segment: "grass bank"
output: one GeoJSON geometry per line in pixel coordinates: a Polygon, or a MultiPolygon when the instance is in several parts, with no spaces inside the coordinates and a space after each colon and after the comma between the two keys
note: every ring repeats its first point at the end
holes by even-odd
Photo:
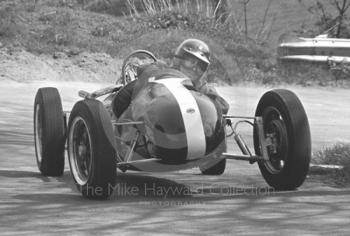
{"type": "Polygon", "coordinates": [[[248,25],[247,38],[244,34],[241,6],[229,1],[227,7],[228,11],[224,18],[219,13],[220,7],[207,0],[188,1],[158,0],[156,5],[151,1],[141,0],[137,1],[103,0],[37,0],[33,1],[21,0],[5,0],[0,2],[0,41],[3,46],[16,47],[24,47],[27,51],[37,54],[55,55],[58,51],[69,55],[75,55],[81,52],[91,52],[106,53],[120,60],[135,49],[144,49],[152,51],[156,56],[166,61],[170,58],[177,45],[186,38],[193,37],[201,39],[208,43],[212,51],[213,59],[208,75],[209,81],[221,84],[251,83],[272,85],[286,83],[307,86],[319,85],[323,86],[338,85],[326,72],[315,69],[309,69],[306,74],[302,71],[291,77],[279,72],[276,62],[276,47],[277,37],[284,31],[294,30],[303,20],[310,20],[301,11],[297,1],[284,1],[275,2],[267,8],[269,0],[250,1],[247,16],[248,25]]]}

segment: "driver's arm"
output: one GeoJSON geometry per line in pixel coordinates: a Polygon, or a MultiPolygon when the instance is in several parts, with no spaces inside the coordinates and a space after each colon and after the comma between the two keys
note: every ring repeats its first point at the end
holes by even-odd
{"type": "Polygon", "coordinates": [[[198,91],[204,94],[205,94],[218,103],[222,110],[222,112],[225,116],[227,114],[229,109],[229,105],[227,101],[219,95],[213,85],[206,83],[202,84],[198,90],[198,91]]]}

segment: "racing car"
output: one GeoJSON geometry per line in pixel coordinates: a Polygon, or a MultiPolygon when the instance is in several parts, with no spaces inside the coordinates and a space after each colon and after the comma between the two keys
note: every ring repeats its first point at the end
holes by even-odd
{"type": "Polygon", "coordinates": [[[117,171],[136,171],[157,172],[176,171],[191,168],[199,168],[203,175],[222,175],[226,167],[226,161],[231,159],[248,161],[252,164],[257,163],[263,177],[270,186],[277,190],[294,190],[303,184],[308,172],[311,154],[311,139],[308,118],[301,102],[293,92],[283,89],[276,89],[268,91],[260,98],[254,116],[224,115],[212,98],[197,91],[189,78],[171,78],[160,75],[156,77],[152,76],[142,80],[138,78],[136,67],[159,60],[150,52],[145,50],[135,50],[123,62],[120,81],[113,85],[93,92],[79,91],[78,95],[83,99],[75,103],[71,111],[63,111],[61,98],[57,88],[47,87],[38,89],[34,104],[34,133],[36,161],[41,174],[45,176],[62,176],[64,171],[65,153],[67,152],[70,171],[77,188],[84,197],[95,199],[108,199],[113,193],[113,188],[118,178],[117,171]],[[116,118],[112,108],[114,99],[124,86],[133,81],[136,83],[131,103],[121,116],[116,118]],[[244,123],[248,124],[252,127],[253,139],[253,152],[236,127],[244,123]],[[241,153],[227,153],[227,140],[232,136],[241,153]]]}

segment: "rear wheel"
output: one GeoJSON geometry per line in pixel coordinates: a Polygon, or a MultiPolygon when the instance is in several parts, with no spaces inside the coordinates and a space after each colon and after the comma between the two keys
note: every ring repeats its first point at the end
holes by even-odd
{"type": "MultiPolygon", "coordinates": [[[[264,94],[260,100],[256,110],[255,116],[260,116],[263,120],[265,138],[270,139],[270,144],[267,149],[269,161],[259,161],[259,167],[262,174],[268,184],[278,190],[292,190],[300,186],[304,181],[308,172],[311,155],[311,140],[308,119],[304,109],[300,101],[295,94],[287,90],[280,89],[270,91],[264,94]]],[[[254,134],[254,141],[255,151],[258,155],[262,154],[258,136],[256,128],[254,134]]]]}
{"type": "Polygon", "coordinates": [[[62,176],[64,168],[65,133],[64,116],[62,108],[61,99],[58,90],[55,88],[48,87],[46,88],[40,88],[37,92],[34,104],[34,135],[36,158],[38,167],[41,173],[46,176],[62,176]]]}
{"type": "Polygon", "coordinates": [[[72,110],[69,121],[68,142],[68,150],[69,162],[72,175],[78,189],[84,197],[95,199],[107,199],[113,192],[116,179],[116,173],[115,148],[113,130],[109,114],[101,102],[94,100],[84,100],[76,103],[72,110]]]}

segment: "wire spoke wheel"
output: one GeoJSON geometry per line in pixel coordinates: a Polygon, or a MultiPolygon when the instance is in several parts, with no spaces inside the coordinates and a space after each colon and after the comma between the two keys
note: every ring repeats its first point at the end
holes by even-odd
{"type": "Polygon", "coordinates": [[[86,99],[76,103],[73,108],[69,119],[68,136],[68,157],[72,176],[78,189],[84,197],[95,199],[107,199],[113,192],[113,187],[116,181],[115,142],[111,120],[109,113],[101,102],[96,100],[86,99]]]}
{"type": "Polygon", "coordinates": [[[91,140],[89,131],[87,126],[84,120],[80,117],[76,117],[72,124],[72,128],[69,133],[69,154],[72,158],[71,162],[72,172],[77,182],[82,185],[86,184],[88,180],[90,175],[92,162],[91,155],[92,155],[91,151],[91,140]]]}

